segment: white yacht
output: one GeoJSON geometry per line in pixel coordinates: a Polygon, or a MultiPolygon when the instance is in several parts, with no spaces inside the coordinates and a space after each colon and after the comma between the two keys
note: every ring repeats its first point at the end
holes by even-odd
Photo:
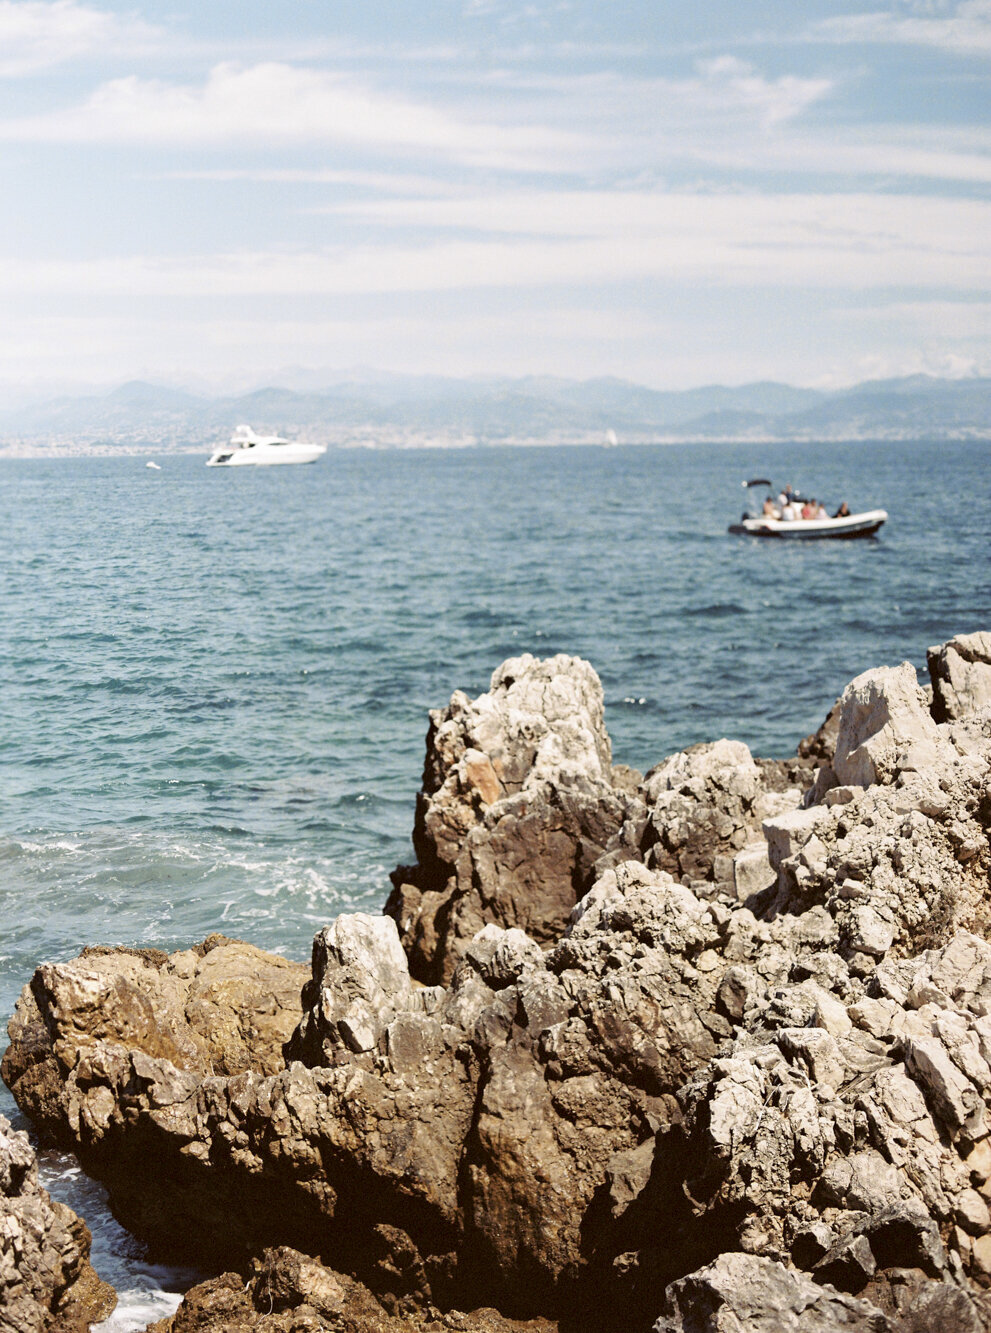
{"type": "Polygon", "coordinates": [[[259,436],[247,425],[239,425],[235,430],[228,445],[218,447],[207,461],[207,466],[271,465],[315,462],[326,450],[326,446],[299,442],[292,442],[275,435],[259,436]]]}

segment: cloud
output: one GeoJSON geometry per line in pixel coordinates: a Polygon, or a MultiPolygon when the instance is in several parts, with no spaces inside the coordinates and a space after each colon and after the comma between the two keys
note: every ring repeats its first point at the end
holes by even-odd
{"type": "Polygon", "coordinates": [[[241,181],[262,184],[286,184],[356,186],[363,189],[387,194],[448,196],[461,194],[465,186],[447,181],[438,176],[400,172],[373,171],[357,169],[305,168],[218,168],[197,170],[176,170],[157,173],[150,172],[143,178],[154,180],[237,182],[241,181]]]}
{"type": "Polygon", "coordinates": [[[92,8],[72,0],[0,0],[0,77],[22,77],[86,55],[144,45],[154,40],[157,30],[135,19],[123,19],[107,11],[92,8]]]}
{"type": "Polygon", "coordinates": [[[502,96],[518,108],[543,108],[545,116],[553,115],[556,122],[594,126],[600,137],[618,136],[623,144],[641,144],[653,137],[692,135],[692,140],[706,135],[741,134],[756,128],[767,131],[794,121],[833,92],[836,85],[831,78],[788,75],[768,79],[750,63],[726,54],[696,62],[693,74],[683,77],[622,75],[610,70],[579,75],[502,73],[481,86],[480,91],[494,97],[502,96]]]}
{"type": "Polygon", "coordinates": [[[271,147],[336,145],[356,150],[415,153],[484,169],[574,171],[615,169],[617,163],[641,163],[658,146],[690,155],[697,146],[720,145],[758,130],[760,138],[792,122],[833,90],[829,79],[786,76],[769,80],[733,56],[701,62],[689,79],[626,79],[612,73],[565,78],[536,75],[526,78],[495,75],[458,92],[463,104],[456,111],[380,88],[353,75],[275,62],[216,65],[201,83],[181,83],[130,76],[102,83],[80,105],[0,122],[0,141],[143,144],[209,149],[220,146],[271,147]]]}
{"type": "Polygon", "coordinates": [[[202,85],[178,84],[129,76],[102,84],[83,104],[64,111],[0,122],[0,139],[68,143],[166,144],[199,147],[233,144],[251,145],[328,144],[415,151],[484,166],[538,167],[562,152],[577,157],[584,141],[567,130],[548,129],[537,125],[517,127],[465,121],[422,103],[380,92],[348,76],[270,62],[243,68],[229,63],[216,65],[202,85]]]}
{"type": "MultiPolygon", "coordinates": [[[[333,211],[381,226],[440,230],[489,236],[490,242],[464,239],[448,244],[450,271],[477,246],[477,282],[512,280],[529,261],[531,282],[583,282],[590,273],[598,281],[675,280],[721,284],[764,283],[773,286],[973,285],[986,290],[991,282],[991,203],[899,195],[843,194],[830,195],[696,194],[653,191],[564,191],[499,191],[465,196],[460,199],[383,199],[339,206],[333,211]]],[[[430,268],[428,254],[407,255],[408,281],[419,271],[426,278],[430,268]]]]}
{"type": "Polygon", "coordinates": [[[833,81],[826,78],[804,78],[788,74],[770,81],[757,72],[752,65],[733,56],[723,56],[698,63],[698,77],[692,80],[668,81],[672,92],[684,96],[694,111],[745,112],[765,126],[773,126],[795,118],[833,90],[833,81]]]}
{"type": "Polygon", "coordinates": [[[699,161],[731,172],[738,178],[747,171],[771,171],[828,176],[869,177],[880,184],[899,178],[978,184],[991,183],[991,136],[985,131],[960,131],[950,127],[929,127],[877,125],[868,131],[851,126],[843,135],[832,135],[819,129],[803,135],[783,134],[757,142],[744,138],[699,146],[696,154],[699,161]]]}
{"type": "Polygon", "coordinates": [[[917,196],[628,194],[591,196],[576,192],[528,194],[480,196],[459,206],[426,199],[413,206],[389,200],[363,206],[363,217],[395,224],[477,228],[484,221],[493,236],[443,236],[424,245],[398,240],[294,252],[265,250],[176,258],[141,256],[82,261],[40,261],[0,264],[0,291],[71,297],[135,297],[354,296],[495,289],[606,288],[610,283],[839,289],[932,288],[984,291],[991,289],[991,202],[917,196]]]}
{"type": "Polygon", "coordinates": [[[811,37],[842,43],[891,44],[925,46],[968,56],[986,56],[991,54],[991,0],[965,0],[951,7],[951,13],[933,14],[931,6],[914,6],[914,12],[871,11],[827,19],[815,24],[811,30],[811,37]]]}

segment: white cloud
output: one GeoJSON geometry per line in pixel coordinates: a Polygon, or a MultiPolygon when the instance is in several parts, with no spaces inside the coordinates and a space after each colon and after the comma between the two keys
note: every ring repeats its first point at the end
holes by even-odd
{"type": "Polygon", "coordinates": [[[301,366],[383,365],[407,373],[525,374],[537,371],[582,377],[611,373],[661,387],[774,378],[826,387],[918,371],[948,375],[991,372],[986,339],[958,330],[949,342],[900,319],[901,305],[891,306],[884,340],[879,340],[870,318],[885,308],[822,304],[796,334],[803,297],[799,293],[784,302],[742,293],[739,301],[717,297],[718,314],[693,298],[649,312],[621,300],[556,307],[538,304],[507,309],[475,300],[466,308],[374,315],[349,305],[345,318],[309,318],[240,308],[237,318],[217,313],[191,326],[187,319],[145,304],[129,315],[40,316],[29,307],[0,317],[0,383],[6,404],[102,385],[105,390],[128,378],[151,378],[212,392],[246,390],[283,379],[276,371],[289,360],[301,366]]]}
{"type": "Polygon", "coordinates": [[[345,169],[263,168],[214,168],[199,170],[181,170],[147,174],[144,179],[231,182],[241,181],[262,184],[286,184],[354,186],[384,194],[449,196],[462,194],[465,186],[448,182],[439,177],[423,174],[345,169]]]}
{"type": "MultiPolygon", "coordinates": [[[[870,177],[874,184],[904,178],[974,184],[991,182],[991,130],[961,130],[951,127],[876,124],[869,130],[854,126],[845,127],[841,134],[819,127],[805,133],[782,132],[759,140],[745,134],[728,135],[695,145],[694,155],[699,164],[726,172],[729,179],[741,179],[747,172],[766,171],[790,174],[803,173],[815,177],[833,176],[870,177]]],[[[676,152],[676,145],[657,147],[658,161],[667,151],[676,152]]]]}
{"type": "Polygon", "coordinates": [[[933,14],[930,7],[915,7],[915,12],[870,11],[859,14],[841,16],[821,21],[812,28],[812,36],[843,43],[873,43],[916,45],[940,49],[963,55],[991,55],[991,0],[965,0],[952,6],[950,13],[933,14]]]}
{"type": "MultiPolygon", "coordinates": [[[[768,81],[734,59],[722,57],[701,67],[699,75],[684,81],[658,80],[622,81],[611,75],[589,76],[561,94],[577,122],[583,104],[595,109],[589,113],[598,140],[610,139],[612,164],[630,169],[717,168],[729,183],[751,172],[771,172],[867,176],[882,182],[901,177],[979,183],[991,182],[991,133],[984,127],[881,122],[833,121],[824,107],[819,115],[805,114],[833,94],[837,85],[829,80],[784,78],[768,81]]],[[[604,161],[589,153],[590,166],[602,167],[604,161]]]]}
{"type": "Polygon", "coordinates": [[[881,242],[991,251],[991,237],[982,236],[981,229],[991,218],[991,203],[897,194],[792,194],[667,192],[658,190],[499,190],[490,192],[464,192],[461,197],[381,198],[329,206],[320,211],[399,228],[411,227],[535,237],[614,240],[617,244],[640,239],[665,244],[677,239],[693,241],[701,254],[709,244],[736,244],[745,252],[776,241],[857,247],[881,242]],[[927,233],[925,227],[937,225],[945,230],[939,238],[927,233]]]}
{"type": "Polygon", "coordinates": [[[422,152],[480,165],[526,168],[545,164],[562,152],[577,157],[584,141],[568,131],[532,126],[515,127],[465,121],[422,103],[378,91],[351,77],[276,63],[266,63],[244,68],[229,64],[216,65],[202,85],[183,85],[131,76],[104,83],[81,105],[62,111],[0,123],[0,138],[8,140],[66,142],[156,143],[208,148],[223,144],[336,144],[422,152]]]}
{"type": "Polygon", "coordinates": [[[184,258],[139,256],[80,262],[43,261],[0,264],[0,291],[70,296],[193,297],[352,295],[562,287],[653,282],[715,286],[854,288],[912,287],[987,290],[991,285],[991,202],[888,195],[599,195],[534,193],[507,197],[497,194],[455,204],[424,200],[415,205],[390,200],[363,207],[368,219],[407,223],[476,226],[487,219],[494,238],[440,239],[428,244],[382,243],[288,253],[269,250],[184,258]]]}
{"type": "Polygon", "coordinates": [[[925,347],[919,348],[902,347],[884,352],[865,353],[852,359],[839,373],[828,374],[817,379],[813,387],[829,389],[844,387],[854,383],[920,374],[949,379],[962,379],[977,375],[987,375],[991,369],[991,361],[986,355],[956,354],[925,347]]]}
{"type": "Polygon", "coordinates": [[[829,97],[836,85],[831,78],[788,75],[768,79],[752,65],[731,55],[696,62],[694,73],[684,78],[631,76],[608,70],[581,75],[501,73],[479,86],[478,95],[499,98],[513,106],[517,116],[538,110],[558,122],[593,127],[601,140],[612,139],[608,147],[641,146],[655,139],[677,140],[688,136],[686,146],[689,152],[700,139],[730,133],[735,139],[756,129],[766,133],[798,119],[814,105],[829,97]]]}
{"type": "Polygon", "coordinates": [[[766,127],[773,126],[794,118],[831,92],[834,86],[832,80],[824,78],[803,78],[789,74],[770,81],[761,75],[749,64],[732,56],[724,56],[698,64],[699,77],[692,80],[667,81],[671,92],[685,96],[693,109],[723,112],[746,112],[766,127]]]}
{"type": "Polygon", "coordinates": [[[695,74],[686,79],[626,79],[611,73],[565,78],[505,78],[500,74],[459,92],[463,105],[455,111],[378,88],[356,76],[276,62],[217,65],[201,83],[180,83],[129,76],[102,83],[80,105],[0,122],[0,140],[69,143],[161,144],[188,147],[322,145],[334,144],[356,149],[414,152],[486,168],[572,171],[646,162],[658,149],[683,155],[757,134],[759,141],[793,122],[834,88],[830,79],[785,76],[769,80],[735,57],[724,56],[700,63],[695,74]]]}
{"type": "Polygon", "coordinates": [[[0,77],[24,76],[87,55],[131,48],[152,42],[157,30],[135,19],[122,19],[112,13],[69,0],[0,0],[0,77]]]}

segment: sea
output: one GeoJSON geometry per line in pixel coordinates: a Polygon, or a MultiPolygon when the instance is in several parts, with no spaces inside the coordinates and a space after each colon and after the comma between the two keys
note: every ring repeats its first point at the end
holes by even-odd
{"type": "MultiPolygon", "coordinates": [[[[0,902],[0,1016],[5,1022],[36,965],[99,943],[181,949],[217,930],[307,960],[313,934],[342,911],[381,909],[393,867],[412,858],[410,838],[430,708],[442,707],[456,688],[478,695],[504,658],[565,652],[589,659],[602,679],[615,760],[645,770],[688,744],[727,736],[745,741],[756,755],[783,756],[818,725],[849,679],[872,666],[912,661],[925,681],[926,646],[991,625],[991,447],[986,442],[700,445],[330,451],[312,467],[209,469],[193,454],[98,457],[0,461],[0,749],[0,902]],[[884,507],[891,517],[876,540],[796,544],[728,536],[746,500],[741,481],[759,475],[855,510],[884,507]]],[[[100,1330],[128,1333],[171,1311],[198,1273],[161,1266],[113,1221],[103,1191],[70,1156],[42,1153],[43,1180],[94,1229],[94,1265],[121,1293],[119,1308],[100,1330]]],[[[0,1111],[27,1128],[6,1089],[0,1111]]]]}

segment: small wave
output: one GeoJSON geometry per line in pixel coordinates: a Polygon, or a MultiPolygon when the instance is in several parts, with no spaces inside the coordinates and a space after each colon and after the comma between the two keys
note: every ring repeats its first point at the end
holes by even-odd
{"type": "Polygon", "coordinates": [[[0,860],[13,859],[23,855],[29,856],[48,855],[55,853],[76,854],[82,852],[82,844],[60,837],[56,837],[40,841],[33,841],[27,838],[12,839],[0,841],[0,860]]]}
{"type": "Polygon", "coordinates": [[[198,712],[212,712],[229,710],[242,706],[244,701],[229,696],[220,698],[200,697],[194,698],[183,702],[166,705],[164,711],[170,714],[177,715],[194,714],[198,712]]]}
{"type": "Polygon", "coordinates": [[[113,1314],[105,1321],[91,1325],[91,1333],[141,1333],[150,1323],[172,1317],[180,1305],[183,1293],[158,1289],[138,1287],[117,1290],[118,1302],[113,1314]]]}
{"type": "Polygon", "coordinates": [[[734,616],[747,614],[747,608],[732,602],[727,603],[715,603],[701,607],[687,608],[683,614],[689,617],[700,619],[722,619],[734,616]]]}
{"type": "Polygon", "coordinates": [[[505,612],[485,608],[476,608],[462,613],[460,619],[463,624],[473,627],[480,627],[501,626],[505,620],[505,612]]]}

